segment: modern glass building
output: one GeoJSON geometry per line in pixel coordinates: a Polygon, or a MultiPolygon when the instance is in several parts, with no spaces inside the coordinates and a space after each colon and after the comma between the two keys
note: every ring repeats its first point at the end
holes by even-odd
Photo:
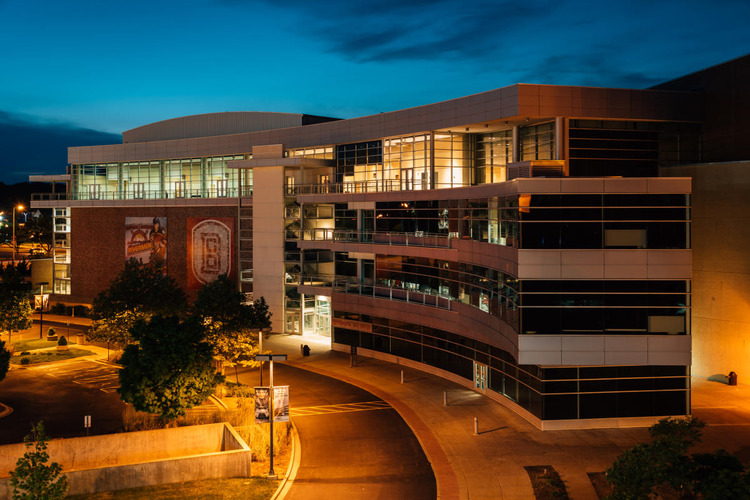
{"type": "Polygon", "coordinates": [[[31,178],[66,183],[65,193],[37,196],[32,207],[55,210],[54,300],[90,302],[131,256],[144,261],[163,256],[167,272],[190,293],[223,272],[233,277],[241,290],[270,303],[274,332],[329,338],[333,349],[397,362],[446,377],[503,403],[542,429],[648,425],[660,417],[690,413],[691,306],[691,178],[660,176],[660,169],[705,162],[706,102],[702,92],[667,89],[637,90],[519,84],[445,102],[347,120],[279,113],[220,113],[177,118],[123,132],[123,144],[70,148],[67,174],[31,178]]]}

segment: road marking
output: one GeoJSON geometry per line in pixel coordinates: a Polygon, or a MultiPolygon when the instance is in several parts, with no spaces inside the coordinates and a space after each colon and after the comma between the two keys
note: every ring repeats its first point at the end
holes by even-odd
{"type": "Polygon", "coordinates": [[[378,400],[376,401],[342,404],[297,408],[291,408],[290,412],[292,416],[297,417],[318,415],[340,413],[386,409],[391,409],[390,405],[383,401],[378,400]]]}
{"type": "Polygon", "coordinates": [[[739,407],[735,406],[693,406],[692,408],[693,410],[698,409],[736,409],[739,407]]]}
{"type": "Polygon", "coordinates": [[[101,375],[97,375],[86,377],[75,377],[71,380],[78,382],[89,383],[93,383],[110,380],[117,379],[117,375],[111,374],[105,374],[101,375]]]}

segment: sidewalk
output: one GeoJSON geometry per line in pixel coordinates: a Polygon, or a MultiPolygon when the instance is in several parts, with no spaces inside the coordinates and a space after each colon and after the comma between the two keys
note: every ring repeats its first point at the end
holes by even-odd
{"type": "MultiPolygon", "coordinates": [[[[586,472],[603,472],[619,454],[638,443],[649,440],[647,428],[540,431],[505,407],[481,395],[443,379],[399,365],[360,356],[357,365],[351,369],[349,355],[331,351],[327,345],[296,336],[274,335],[264,343],[264,348],[289,355],[289,364],[343,380],[368,390],[393,406],[415,433],[432,465],[437,480],[439,499],[534,499],[532,487],[524,466],[551,465],[556,469],[565,483],[570,499],[597,499],[586,472]],[[311,357],[301,357],[299,345],[303,343],[311,345],[311,357]],[[474,435],[473,423],[476,416],[479,423],[479,435],[474,435]],[[447,390],[448,406],[443,406],[443,390],[447,390]],[[399,383],[402,368],[404,372],[404,384],[399,383]]],[[[694,415],[709,422],[703,441],[694,451],[712,451],[721,447],[745,460],[750,460],[750,386],[733,387],[694,378],[694,415]]],[[[291,391],[292,405],[294,390],[292,386],[291,391]]]]}

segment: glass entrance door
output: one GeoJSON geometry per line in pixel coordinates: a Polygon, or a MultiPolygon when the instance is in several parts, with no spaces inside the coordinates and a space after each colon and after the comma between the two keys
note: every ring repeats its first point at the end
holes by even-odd
{"type": "Polygon", "coordinates": [[[329,297],[316,297],[315,313],[316,321],[316,334],[328,337],[331,337],[331,303],[329,297]]]}

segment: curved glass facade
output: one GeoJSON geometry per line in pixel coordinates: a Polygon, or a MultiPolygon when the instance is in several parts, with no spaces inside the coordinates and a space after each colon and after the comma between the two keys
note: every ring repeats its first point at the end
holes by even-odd
{"type": "Polygon", "coordinates": [[[689,405],[689,369],[685,366],[604,366],[578,367],[542,367],[534,365],[518,365],[509,353],[494,346],[457,334],[412,323],[380,317],[335,311],[333,342],[350,345],[390,354],[422,363],[454,374],[471,381],[478,365],[484,368],[487,375],[486,388],[506,397],[541,420],[676,415],[688,413],[689,405]],[[359,329],[337,326],[337,319],[360,325],[359,329]]]}

